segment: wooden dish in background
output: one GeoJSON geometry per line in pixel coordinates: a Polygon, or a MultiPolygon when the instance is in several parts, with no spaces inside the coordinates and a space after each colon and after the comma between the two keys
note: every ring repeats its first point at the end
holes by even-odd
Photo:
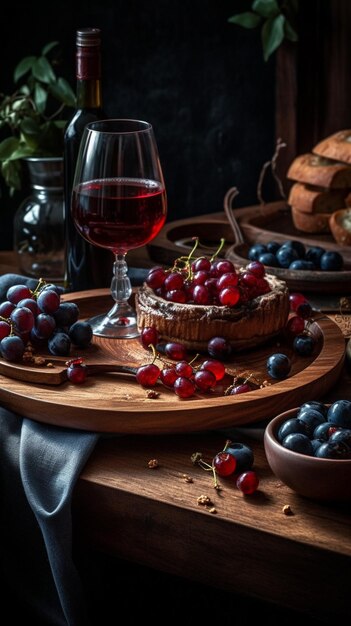
{"type": "Polygon", "coordinates": [[[347,295],[351,293],[351,247],[340,247],[330,235],[308,236],[296,230],[292,222],[290,210],[284,202],[276,202],[262,206],[256,206],[234,209],[233,211],[244,240],[239,242],[224,212],[171,222],[165,225],[159,236],[147,246],[151,259],[168,267],[180,256],[189,254],[193,245],[193,237],[198,236],[201,240],[196,254],[209,256],[215,252],[222,237],[227,242],[223,250],[225,256],[241,266],[245,266],[249,261],[247,254],[250,245],[254,243],[267,243],[274,240],[281,244],[288,239],[295,239],[308,247],[316,245],[329,250],[339,251],[344,260],[345,270],[338,272],[291,270],[267,267],[267,271],[286,281],[290,290],[312,293],[325,293],[347,295]]]}
{"type": "MultiPolygon", "coordinates": [[[[311,323],[310,329],[317,342],[315,354],[309,357],[299,357],[292,355],[292,371],[287,379],[280,381],[270,380],[271,384],[237,396],[224,396],[224,390],[231,384],[235,373],[252,373],[261,382],[267,380],[266,363],[267,357],[274,352],[282,351],[284,345],[280,339],[261,347],[233,357],[226,365],[228,373],[222,384],[211,394],[198,394],[186,400],[179,399],[174,392],[159,384],[156,388],[161,394],[155,399],[148,397],[147,391],[136,382],[134,377],[111,373],[94,374],[81,385],[75,385],[68,382],[53,385],[46,380],[37,383],[11,378],[14,370],[9,369],[6,375],[0,375],[0,400],[5,407],[39,422],[76,429],[121,434],[152,434],[183,433],[217,429],[258,422],[272,417],[309,399],[319,398],[329,390],[339,378],[345,357],[345,339],[339,327],[325,315],[311,323]]],[[[94,348],[91,353],[88,349],[80,352],[89,366],[90,361],[142,364],[150,361],[150,354],[142,348],[139,339],[129,340],[113,340],[94,338],[94,348]]],[[[66,294],[63,300],[76,302],[80,310],[80,320],[108,310],[111,305],[111,297],[108,289],[66,294]]]]}
{"type": "MultiPolygon", "coordinates": [[[[332,294],[347,295],[351,293],[351,268],[347,270],[330,272],[324,271],[291,270],[283,268],[266,266],[266,272],[274,275],[286,282],[290,291],[299,291],[311,293],[328,293],[332,294]]],[[[248,258],[248,252],[251,244],[244,243],[240,244],[235,244],[226,250],[226,257],[239,266],[245,266],[250,262],[248,258]]]]}
{"type": "Polygon", "coordinates": [[[262,206],[248,207],[246,211],[238,215],[238,221],[245,240],[248,244],[255,243],[267,243],[274,240],[281,244],[288,239],[294,239],[300,241],[307,247],[316,246],[320,246],[328,250],[338,251],[343,257],[347,269],[351,269],[351,246],[340,246],[334,239],[331,233],[313,235],[304,233],[296,229],[292,220],[290,207],[284,202],[275,202],[262,206]]]}

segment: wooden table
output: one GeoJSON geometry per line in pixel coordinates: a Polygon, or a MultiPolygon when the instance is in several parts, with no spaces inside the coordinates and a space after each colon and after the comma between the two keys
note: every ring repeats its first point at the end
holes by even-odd
{"type": "MultiPolygon", "coordinates": [[[[82,472],[74,493],[73,514],[75,537],[83,549],[92,546],[107,554],[219,588],[229,592],[244,594],[291,609],[303,611],[306,615],[325,620],[350,619],[351,518],[350,507],[322,504],[302,498],[280,483],[270,471],[264,453],[262,441],[237,432],[236,440],[248,443],[253,448],[256,469],[260,479],[259,491],[252,496],[243,496],[236,488],[233,479],[221,479],[222,491],[218,492],[212,487],[211,475],[191,463],[191,454],[199,450],[208,461],[223,447],[226,438],[223,433],[212,432],[199,434],[166,436],[131,436],[102,438],[82,472]],[[200,495],[210,496],[211,505],[206,507],[197,503],[200,495]],[[152,470],[147,463],[156,458],[159,466],[152,470]],[[290,505],[292,515],[284,515],[283,506],[290,505]]],[[[325,400],[333,401],[338,398],[351,398],[350,374],[345,369],[339,382],[325,400]]]]}

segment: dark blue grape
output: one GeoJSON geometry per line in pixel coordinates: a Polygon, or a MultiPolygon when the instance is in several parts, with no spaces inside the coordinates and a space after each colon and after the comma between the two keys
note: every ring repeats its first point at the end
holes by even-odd
{"type": "Polygon", "coordinates": [[[30,341],[33,347],[37,349],[38,350],[46,350],[47,348],[48,339],[47,338],[39,337],[37,333],[35,326],[31,331],[30,336],[30,341]]]}
{"type": "Polygon", "coordinates": [[[316,268],[315,267],[313,263],[304,259],[299,259],[295,260],[290,264],[289,269],[294,270],[312,271],[316,268]]]}
{"type": "Polygon", "coordinates": [[[25,307],[31,310],[33,314],[35,317],[37,316],[39,311],[37,303],[35,299],[33,298],[25,298],[21,300],[20,300],[17,305],[18,308],[25,307]]]}
{"type": "Polygon", "coordinates": [[[314,439],[318,439],[323,441],[327,441],[329,438],[329,431],[331,427],[331,425],[329,422],[325,421],[324,423],[321,423],[316,426],[313,432],[313,437],[314,439]]]}
{"type": "Polygon", "coordinates": [[[301,242],[297,240],[286,240],[282,245],[281,247],[289,248],[295,250],[297,254],[299,259],[303,259],[305,257],[306,251],[305,245],[301,242]]]}
{"type": "Polygon", "coordinates": [[[60,296],[54,290],[50,289],[43,289],[39,294],[37,298],[37,303],[39,308],[41,312],[51,314],[55,313],[59,307],[60,303],[60,296]]]}
{"type": "Polygon", "coordinates": [[[289,268],[292,262],[298,259],[298,252],[294,248],[283,245],[279,249],[276,254],[276,258],[278,262],[280,267],[285,268],[289,268]]]}
{"type": "Polygon", "coordinates": [[[316,456],[316,453],[319,448],[325,441],[326,440],[315,438],[310,440],[312,441],[311,442],[313,450],[313,455],[316,456]]]}
{"type": "Polygon", "coordinates": [[[52,283],[47,283],[43,288],[42,290],[50,289],[54,291],[60,296],[64,293],[64,289],[62,286],[56,285],[52,283]]]}
{"type": "Polygon", "coordinates": [[[320,412],[314,409],[310,408],[311,409],[304,409],[299,411],[297,415],[297,419],[302,422],[305,426],[307,430],[307,435],[312,436],[316,427],[320,424],[325,423],[326,419],[320,412]]]}
{"type": "Polygon", "coordinates": [[[81,321],[77,321],[70,327],[68,333],[72,343],[78,347],[83,348],[88,347],[91,342],[93,334],[91,325],[87,322],[81,321]]]}
{"type": "Polygon", "coordinates": [[[313,310],[309,302],[307,300],[306,302],[302,302],[297,306],[296,310],[296,314],[304,319],[308,319],[312,316],[313,310]]]}
{"type": "Polygon", "coordinates": [[[35,321],[34,316],[31,310],[26,307],[19,307],[21,308],[16,307],[11,313],[10,318],[14,325],[16,332],[21,333],[26,332],[30,332],[34,325],[35,321]]]}
{"type": "Polygon", "coordinates": [[[21,300],[25,298],[31,298],[32,294],[31,290],[25,285],[19,284],[9,287],[6,293],[6,299],[12,303],[17,304],[21,300]]]}
{"type": "Polygon", "coordinates": [[[16,362],[20,361],[22,359],[25,349],[25,345],[22,339],[18,336],[12,335],[14,336],[7,336],[2,339],[0,343],[0,350],[3,357],[4,358],[9,361],[16,362]]]}
{"type": "Polygon", "coordinates": [[[7,300],[0,304],[0,316],[5,318],[9,318],[12,312],[16,307],[16,305],[7,300]]]}
{"type": "Polygon", "coordinates": [[[319,458],[338,459],[347,459],[351,457],[351,453],[348,446],[342,442],[334,441],[335,442],[329,441],[323,443],[316,449],[315,456],[319,458]]]}
{"type": "Polygon", "coordinates": [[[288,239],[290,240],[286,241],[283,245],[289,246],[295,250],[299,256],[299,259],[304,259],[306,255],[306,247],[304,243],[301,242],[303,241],[299,241],[296,239],[288,239]]]}
{"type": "Polygon", "coordinates": [[[236,461],[236,465],[235,472],[240,473],[251,469],[253,465],[254,461],[254,454],[251,448],[245,444],[239,443],[234,443],[232,441],[225,451],[235,457],[236,461]]]}
{"type": "Polygon", "coordinates": [[[283,379],[287,377],[291,369],[291,362],[287,355],[280,353],[275,353],[268,357],[266,365],[268,373],[272,378],[279,379],[283,379]]]}
{"type": "Polygon", "coordinates": [[[314,348],[316,344],[315,340],[312,336],[308,335],[300,334],[302,335],[297,335],[294,339],[293,344],[293,348],[298,355],[302,356],[310,356],[313,352],[314,348]]]}
{"type": "Polygon", "coordinates": [[[316,269],[320,269],[320,260],[322,256],[325,252],[325,249],[319,246],[311,246],[306,252],[306,253],[305,257],[307,261],[309,261],[313,263],[316,269]]]}
{"type": "Polygon", "coordinates": [[[337,430],[332,433],[329,438],[329,441],[341,441],[347,445],[350,449],[351,451],[351,429],[345,428],[343,429],[337,430]]]}
{"type": "Polygon", "coordinates": [[[66,333],[61,332],[57,332],[49,338],[48,343],[48,348],[50,353],[56,356],[65,356],[69,355],[71,346],[71,341],[69,337],[66,333]]]}
{"type": "Polygon", "coordinates": [[[266,246],[263,244],[253,244],[249,249],[248,254],[248,258],[253,261],[258,260],[259,256],[267,251],[266,246]]]}
{"type": "Polygon", "coordinates": [[[345,428],[351,428],[351,401],[347,400],[338,400],[333,403],[329,408],[327,414],[327,419],[331,424],[345,428]]]}
{"type": "Polygon", "coordinates": [[[327,251],[320,257],[320,269],[324,271],[339,271],[343,269],[343,257],[339,252],[335,251],[327,251]]]}
{"type": "Polygon", "coordinates": [[[311,441],[308,436],[301,433],[293,433],[288,435],[285,438],[282,443],[283,447],[296,452],[303,454],[313,456],[313,447],[311,441]]]}
{"type": "Polygon", "coordinates": [[[307,429],[304,423],[300,421],[295,417],[287,420],[281,424],[277,434],[277,438],[281,443],[287,435],[295,433],[299,433],[307,435],[307,429]]]}
{"type": "Polygon", "coordinates": [[[328,407],[327,405],[320,401],[314,400],[310,400],[312,401],[307,401],[302,404],[299,409],[300,414],[301,413],[306,409],[313,409],[319,411],[325,418],[327,415],[328,411],[328,407]]]}
{"type": "Polygon", "coordinates": [[[275,254],[269,252],[265,252],[265,253],[259,255],[258,260],[260,262],[264,264],[265,265],[273,267],[278,267],[279,265],[276,257],[275,254]]]}
{"type": "Polygon", "coordinates": [[[58,327],[67,328],[71,327],[78,319],[79,315],[79,307],[75,303],[71,302],[64,302],[59,305],[57,310],[55,311],[54,316],[56,323],[58,327]]]}
{"type": "Polygon", "coordinates": [[[272,253],[275,255],[279,248],[282,245],[275,241],[271,241],[266,244],[267,252],[272,253]]]}
{"type": "Polygon", "coordinates": [[[56,329],[56,322],[53,316],[44,313],[40,313],[37,317],[35,321],[35,331],[38,338],[47,339],[53,334],[56,329]]]}

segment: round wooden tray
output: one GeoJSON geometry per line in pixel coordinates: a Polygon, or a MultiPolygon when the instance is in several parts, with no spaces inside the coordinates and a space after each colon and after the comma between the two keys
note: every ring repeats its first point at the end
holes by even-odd
{"type": "MultiPolygon", "coordinates": [[[[299,357],[292,355],[292,371],[288,378],[282,381],[270,380],[271,384],[253,391],[235,396],[224,396],[224,391],[232,382],[234,373],[252,373],[259,382],[267,381],[266,360],[268,355],[286,349],[279,339],[263,347],[240,354],[226,365],[228,376],[212,395],[204,394],[185,400],[180,399],[171,391],[159,384],[156,389],[161,393],[157,399],[149,398],[146,390],[136,382],[134,376],[112,373],[94,374],[81,385],[74,385],[67,381],[60,384],[52,384],[47,380],[44,368],[39,368],[44,382],[34,382],[14,379],[14,368],[3,369],[0,378],[0,400],[4,406],[24,416],[43,423],[78,429],[119,434],[154,434],[181,433],[209,430],[253,423],[270,418],[309,399],[316,399],[323,396],[337,381],[343,365],[345,354],[345,339],[339,327],[329,318],[325,316],[312,322],[310,329],[317,341],[316,353],[311,357],[299,357]]],[[[140,365],[150,360],[150,354],[142,348],[139,339],[129,340],[111,340],[94,338],[93,349],[88,348],[82,355],[88,363],[114,363],[140,365]]],[[[107,289],[65,295],[63,299],[78,303],[81,319],[107,311],[113,302],[107,289]]],[[[54,360],[54,366],[58,372],[65,369],[64,362],[68,359],[54,360]]],[[[36,366],[26,366],[30,373],[36,366]]]]}

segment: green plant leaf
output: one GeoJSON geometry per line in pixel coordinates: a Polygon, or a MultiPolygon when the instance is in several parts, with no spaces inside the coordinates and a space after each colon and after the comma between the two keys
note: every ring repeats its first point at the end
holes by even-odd
{"type": "Polygon", "coordinates": [[[251,12],[243,12],[243,13],[231,16],[228,20],[229,23],[234,23],[246,28],[251,29],[257,27],[261,21],[261,17],[256,14],[251,12]]]}
{"type": "Polygon", "coordinates": [[[18,149],[14,151],[9,160],[10,161],[15,161],[29,156],[33,156],[35,153],[37,147],[37,143],[33,141],[31,146],[28,142],[24,143],[21,139],[18,149]]]}
{"type": "Polygon", "coordinates": [[[30,94],[30,90],[28,86],[27,85],[23,85],[17,90],[25,96],[29,96],[30,94]]]}
{"type": "Polygon", "coordinates": [[[64,130],[67,124],[67,120],[56,120],[52,122],[60,131],[64,130]]]}
{"type": "Polygon", "coordinates": [[[31,117],[27,117],[22,120],[22,121],[20,125],[20,131],[26,135],[38,135],[40,132],[41,127],[37,120],[31,117]]]}
{"type": "Polygon", "coordinates": [[[276,0],[255,0],[252,5],[252,9],[262,17],[267,18],[274,17],[280,13],[280,9],[276,0]]]}
{"type": "Polygon", "coordinates": [[[291,41],[294,42],[298,41],[298,34],[288,21],[287,19],[285,22],[284,28],[285,38],[291,41]]]}
{"type": "Polygon", "coordinates": [[[44,89],[40,83],[36,83],[34,93],[34,98],[35,104],[37,109],[40,114],[44,113],[46,106],[47,101],[48,93],[45,88],[44,89]]]}
{"type": "Polygon", "coordinates": [[[55,41],[53,42],[51,42],[45,45],[42,50],[42,55],[45,56],[56,46],[57,46],[59,42],[55,41]]]}
{"type": "Polygon", "coordinates": [[[74,107],[76,103],[76,97],[74,92],[67,81],[63,78],[58,78],[57,82],[50,85],[49,90],[52,95],[58,100],[68,106],[74,107]]]}
{"type": "Polygon", "coordinates": [[[0,161],[4,161],[9,160],[12,154],[18,147],[19,143],[19,139],[15,137],[9,137],[5,139],[0,143],[0,161]]]}
{"type": "Polygon", "coordinates": [[[19,190],[21,187],[21,173],[22,169],[21,164],[18,160],[16,161],[6,161],[1,164],[1,173],[7,185],[10,189],[10,195],[12,196],[15,190],[19,190]]]}
{"type": "Polygon", "coordinates": [[[16,67],[14,71],[14,82],[17,83],[19,79],[23,76],[30,70],[32,70],[32,68],[36,60],[36,56],[28,56],[21,60],[16,67]]]}
{"type": "Polygon", "coordinates": [[[49,84],[55,82],[56,78],[55,74],[50,63],[49,62],[46,57],[42,56],[42,57],[37,58],[33,65],[32,69],[33,75],[36,79],[44,83],[49,84]]]}
{"type": "Polygon", "coordinates": [[[262,28],[262,43],[264,55],[264,60],[267,61],[271,55],[280,45],[284,38],[284,30],[285,18],[282,14],[265,21],[262,28]]]}

